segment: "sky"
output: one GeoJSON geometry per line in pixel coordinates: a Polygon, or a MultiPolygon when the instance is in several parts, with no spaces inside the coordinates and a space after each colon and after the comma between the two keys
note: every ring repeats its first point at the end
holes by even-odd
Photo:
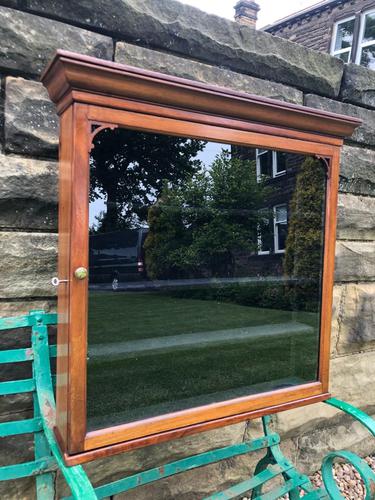
{"type": "MultiPolygon", "coordinates": [[[[258,20],[257,27],[259,28],[272,23],[282,18],[319,2],[319,0],[256,0],[261,9],[258,14],[258,20]]],[[[207,12],[231,19],[233,20],[234,14],[233,6],[237,3],[237,0],[178,0],[184,3],[189,4],[207,12]]]]}

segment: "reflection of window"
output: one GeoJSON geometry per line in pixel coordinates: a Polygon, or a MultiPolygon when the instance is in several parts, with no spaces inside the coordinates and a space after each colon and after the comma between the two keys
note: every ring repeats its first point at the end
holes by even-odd
{"type": "Polygon", "coordinates": [[[366,67],[370,69],[375,69],[375,11],[367,12],[368,13],[363,14],[361,21],[361,27],[360,32],[358,49],[356,63],[366,67]]]}
{"type": "Polygon", "coordinates": [[[273,240],[271,226],[271,222],[268,211],[264,210],[262,213],[262,217],[260,222],[258,226],[258,255],[264,255],[269,254],[273,249],[273,240]]]}
{"type": "Polygon", "coordinates": [[[287,209],[287,204],[279,205],[274,207],[274,237],[275,253],[280,253],[285,251],[285,246],[288,228],[287,209]]]}
{"type": "Polygon", "coordinates": [[[263,176],[272,177],[276,177],[285,173],[286,169],[286,153],[262,149],[256,149],[256,160],[257,178],[259,179],[263,176]]]}
{"type": "Polygon", "coordinates": [[[266,255],[271,252],[278,253],[283,253],[285,250],[285,246],[288,229],[288,225],[287,204],[282,204],[272,207],[272,217],[270,218],[265,210],[258,228],[258,255],[266,255]]]}
{"type": "Polygon", "coordinates": [[[331,54],[341,59],[345,62],[348,63],[350,60],[353,43],[353,37],[355,21],[354,17],[340,21],[335,24],[333,35],[332,45],[331,50],[331,54]]]}

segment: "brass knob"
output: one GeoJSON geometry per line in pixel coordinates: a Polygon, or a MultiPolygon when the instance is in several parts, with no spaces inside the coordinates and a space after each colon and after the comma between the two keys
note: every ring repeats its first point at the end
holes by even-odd
{"type": "Polygon", "coordinates": [[[75,279],[76,278],[80,280],[86,279],[88,275],[88,273],[87,269],[83,267],[78,267],[74,272],[75,279]]]}

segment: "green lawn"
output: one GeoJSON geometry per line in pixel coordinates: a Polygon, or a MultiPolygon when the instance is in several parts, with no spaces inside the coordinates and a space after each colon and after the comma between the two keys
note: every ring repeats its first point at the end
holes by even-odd
{"type": "Polygon", "coordinates": [[[314,326],[317,318],[314,313],[284,311],[272,309],[250,307],[231,303],[171,297],[157,293],[127,292],[122,293],[90,292],[89,301],[89,344],[97,344],[118,342],[164,336],[220,330],[297,321],[314,326]]]}
{"type": "Polygon", "coordinates": [[[317,315],[312,313],[297,313],[203,300],[174,298],[154,293],[90,293],[89,344],[109,343],[163,336],[212,331],[296,321],[314,326],[314,334],[291,334],[229,342],[196,348],[192,347],[165,352],[149,353],[113,359],[102,357],[90,359],[88,363],[88,423],[90,428],[98,428],[173,411],[249,394],[254,386],[256,391],[273,389],[283,380],[292,384],[316,379],[318,338],[317,331],[317,315]]]}
{"type": "Polygon", "coordinates": [[[270,390],[277,387],[279,379],[306,381],[311,381],[316,378],[317,358],[314,354],[316,347],[316,336],[296,337],[286,335],[273,338],[266,338],[262,341],[255,340],[188,350],[178,350],[172,353],[163,353],[131,358],[88,362],[88,417],[95,417],[94,422],[103,421],[103,426],[148,417],[184,408],[245,395],[251,391],[251,386],[258,384],[265,384],[264,390],[270,390]],[[115,414],[119,415],[117,423],[115,414]]]}

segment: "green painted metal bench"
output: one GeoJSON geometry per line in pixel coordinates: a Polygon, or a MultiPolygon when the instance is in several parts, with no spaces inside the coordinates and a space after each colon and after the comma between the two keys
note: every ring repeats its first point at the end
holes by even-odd
{"type": "MultiPolygon", "coordinates": [[[[48,326],[57,324],[57,314],[48,314],[41,311],[32,311],[26,316],[0,319],[0,330],[9,330],[29,327],[31,331],[31,347],[24,349],[0,350],[0,364],[28,362],[32,363],[32,377],[25,380],[16,380],[0,382],[0,396],[22,393],[32,393],[34,413],[31,419],[0,423],[0,438],[34,433],[34,461],[0,467],[0,481],[12,480],[35,475],[37,499],[49,500],[55,498],[54,474],[60,470],[71,490],[71,498],[83,500],[100,499],[107,498],[180,473],[233,457],[261,450],[265,452],[264,456],[259,462],[252,477],[223,491],[206,498],[206,500],[226,500],[251,494],[252,500],[273,500],[289,494],[290,500],[298,500],[303,491],[307,500],[328,499],[338,500],[343,498],[333,477],[332,468],[335,459],[340,459],[352,464],[361,476],[366,489],[366,500],[375,499],[375,474],[365,461],[350,451],[331,452],[323,459],[322,472],[324,487],[318,489],[314,488],[308,477],[298,472],[293,465],[283,454],[279,446],[280,436],[270,430],[270,416],[262,417],[264,437],[203,453],[136,474],[117,481],[94,488],[81,466],[66,467],[54,436],[53,429],[55,406],[50,359],[56,356],[56,347],[48,344],[48,326]],[[268,491],[267,483],[278,477],[283,478],[282,483],[268,491]]],[[[375,437],[375,421],[357,408],[336,399],[330,399],[324,402],[339,409],[361,422],[375,437]]]]}

